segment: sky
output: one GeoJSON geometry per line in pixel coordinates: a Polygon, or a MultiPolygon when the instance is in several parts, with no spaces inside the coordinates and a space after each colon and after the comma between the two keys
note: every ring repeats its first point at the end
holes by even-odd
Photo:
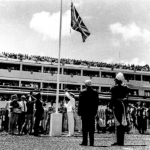
{"type": "MultiPolygon", "coordinates": [[[[79,60],[85,60],[98,62],[119,63],[141,65],[150,64],[150,0],[72,0],[73,3],[87,28],[91,34],[84,43],[80,33],[71,29],[70,25],[71,17],[70,7],[71,5],[71,0],[62,0],[62,14],[61,47],[60,57],[79,60]]],[[[0,53],[4,52],[13,53],[19,53],[31,55],[38,55],[58,58],[59,46],[60,9],[60,4],[61,0],[0,0],[0,53]]]]}

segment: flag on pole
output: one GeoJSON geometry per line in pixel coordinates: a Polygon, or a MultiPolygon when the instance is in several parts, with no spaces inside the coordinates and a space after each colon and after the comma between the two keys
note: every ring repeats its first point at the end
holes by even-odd
{"type": "Polygon", "coordinates": [[[72,2],[71,5],[71,25],[72,29],[74,29],[76,31],[80,32],[82,36],[83,41],[84,43],[86,39],[90,34],[90,33],[87,28],[83,22],[83,21],[79,15],[74,5],[73,4],[72,2]]]}

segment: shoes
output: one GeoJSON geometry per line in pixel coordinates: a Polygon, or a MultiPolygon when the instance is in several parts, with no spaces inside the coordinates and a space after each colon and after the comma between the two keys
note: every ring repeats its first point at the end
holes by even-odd
{"type": "Polygon", "coordinates": [[[94,144],[90,144],[90,146],[94,146],[94,144]]]}
{"type": "Polygon", "coordinates": [[[79,144],[79,145],[83,146],[87,146],[87,144],[83,143],[79,144]]]}

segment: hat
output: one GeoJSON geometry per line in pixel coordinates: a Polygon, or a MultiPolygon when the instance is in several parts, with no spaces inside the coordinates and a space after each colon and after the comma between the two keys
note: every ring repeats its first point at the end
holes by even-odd
{"type": "Polygon", "coordinates": [[[15,94],[11,96],[12,101],[14,99],[18,99],[18,96],[15,94]]]}
{"type": "Polygon", "coordinates": [[[26,98],[25,95],[22,95],[21,98],[26,98]]]}
{"type": "Polygon", "coordinates": [[[120,80],[118,81],[123,81],[124,80],[124,76],[123,73],[119,72],[119,74],[118,72],[115,79],[120,80]]]}
{"type": "Polygon", "coordinates": [[[90,80],[85,80],[85,85],[89,87],[90,86],[92,86],[92,81],[90,80]]]}

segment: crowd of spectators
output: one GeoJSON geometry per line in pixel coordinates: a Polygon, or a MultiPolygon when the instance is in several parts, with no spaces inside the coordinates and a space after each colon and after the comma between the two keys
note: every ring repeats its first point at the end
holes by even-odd
{"type": "Polygon", "coordinates": [[[7,101],[9,97],[7,94],[3,94],[5,95],[0,95],[0,101],[7,101]]]}
{"type": "Polygon", "coordinates": [[[26,87],[38,89],[39,87],[38,83],[32,82],[27,82],[29,83],[25,82],[22,82],[21,85],[21,87],[26,87]]]}
{"type": "MultiPolygon", "coordinates": [[[[1,122],[0,121],[1,126],[0,129],[5,131],[12,135],[24,135],[28,134],[37,136],[41,134],[48,135],[50,128],[51,114],[56,112],[56,106],[53,100],[45,101],[40,93],[36,94],[32,92],[27,95],[16,95],[18,94],[10,95],[0,95],[0,100],[4,100],[7,101],[5,105],[5,109],[3,109],[3,114],[1,108],[1,112],[0,116],[4,116],[0,118],[1,122]],[[38,124],[36,121],[37,117],[39,120],[38,124]],[[40,94],[40,100],[37,99],[40,94]],[[41,105],[38,108],[37,105],[41,105]]],[[[135,133],[135,130],[139,132],[139,134],[148,134],[148,130],[150,118],[150,107],[149,103],[142,102],[137,102],[132,103],[126,102],[125,104],[126,118],[127,124],[124,128],[125,132],[129,134],[135,133]]],[[[115,120],[112,109],[109,102],[107,105],[99,104],[97,112],[95,119],[95,132],[100,133],[111,133],[111,134],[115,132],[115,120]]],[[[68,124],[69,120],[67,114],[67,109],[65,105],[67,99],[62,99],[64,100],[59,101],[58,112],[62,114],[62,131],[64,136],[69,130],[68,124]]],[[[74,129],[73,127],[74,132],[81,133],[82,129],[82,125],[81,118],[78,114],[78,107],[79,103],[78,100],[75,100],[74,115],[74,119],[72,120],[74,123],[74,129]]]]}
{"type": "MultiPolygon", "coordinates": [[[[142,71],[148,71],[150,70],[150,66],[147,64],[143,66],[139,65],[137,65],[131,64],[133,65],[127,64],[129,65],[118,63],[113,63],[99,62],[83,60],[70,59],[62,58],[60,62],[61,62],[62,65],[68,64],[79,65],[91,67],[104,67],[112,69],[123,69],[142,71]]],[[[23,60],[32,60],[37,62],[39,61],[44,62],[48,62],[52,64],[54,63],[58,63],[58,59],[56,58],[45,56],[33,55],[29,56],[28,54],[20,54],[19,52],[19,54],[3,52],[0,55],[0,57],[16,59],[18,59],[22,61],[23,60]]]]}
{"type": "Polygon", "coordinates": [[[10,81],[4,80],[0,80],[0,85],[7,86],[11,86],[9,87],[14,86],[19,86],[19,80],[18,82],[16,81],[10,81]]]}

